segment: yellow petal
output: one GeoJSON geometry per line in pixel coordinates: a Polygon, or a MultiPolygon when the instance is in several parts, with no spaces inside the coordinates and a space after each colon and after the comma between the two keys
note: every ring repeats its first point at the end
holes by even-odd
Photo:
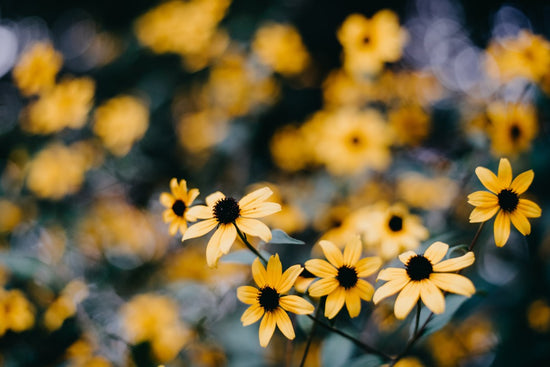
{"type": "Polygon", "coordinates": [[[378,275],[377,280],[385,280],[387,281],[400,278],[407,277],[406,270],[403,268],[385,268],[380,271],[378,275]]]}
{"type": "Polygon", "coordinates": [[[220,247],[223,230],[222,228],[218,228],[214,233],[210,239],[207,245],[206,252],[206,258],[208,266],[212,268],[217,266],[218,261],[222,254],[220,250],[220,247]]]}
{"type": "Polygon", "coordinates": [[[235,228],[233,224],[220,224],[218,231],[221,231],[220,238],[220,242],[219,249],[222,254],[227,254],[237,237],[237,233],[235,228]]]}
{"type": "Polygon", "coordinates": [[[503,188],[498,179],[490,170],[484,167],[477,167],[475,172],[482,184],[489,190],[496,194],[498,194],[503,188]]]}
{"type": "Polygon", "coordinates": [[[244,327],[254,323],[260,319],[264,314],[264,308],[258,303],[254,304],[253,304],[245,310],[241,317],[241,321],[244,327]]]}
{"type": "Polygon", "coordinates": [[[368,282],[362,279],[358,279],[357,283],[356,284],[356,291],[360,298],[365,299],[363,300],[369,301],[371,300],[374,293],[374,287],[368,282]]]}
{"type": "Polygon", "coordinates": [[[393,295],[403,289],[403,287],[411,280],[407,277],[403,277],[401,278],[397,278],[393,280],[389,281],[378,288],[375,292],[373,296],[373,300],[374,304],[376,304],[383,299],[393,295]]]}
{"type": "Polygon", "coordinates": [[[511,188],[517,195],[521,195],[522,194],[528,189],[532,182],[534,178],[534,174],[533,170],[529,170],[525,172],[524,172],[516,177],[511,184],[511,188]]]}
{"type": "Polygon", "coordinates": [[[435,264],[442,260],[445,256],[448,250],[449,246],[442,242],[438,241],[430,245],[426,251],[425,250],[424,257],[425,257],[433,264],[435,264]]]}
{"type": "Polygon", "coordinates": [[[207,206],[212,207],[221,199],[225,198],[225,195],[222,193],[218,191],[216,192],[211,194],[207,196],[205,200],[207,205],[207,206]]]}
{"type": "Polygon", "coordinates": [[[183,198],[187,196],[187,183],[185,179],[181,179],[178,186],[180,194],[181,194],[181,198],[183,198]]]}
{"type": "Polygon", "coordinates": [[[186,211],[186,215],[193,218],[205,219],[210,218],[214,218],[214,216],[211,208],[207,206],[201,205],[197,205],[190,208],[186,211]]]}
{"type": "Polygon", "coordinates": [[[512,170],[511,165],[508,159],[504,158],[501,158],[499,163],[498,172],[498,179],[503,187],[509,187],[512,181],[512,170]]]}
{"type": "Polygon", "coordinates": [[[361,299],[357,293],[355,288],[351,288],[351,289],[345,291],[345,303],[350,317],[353,318],[358,316],[361,310],[361,299]]]}
{"type": "Polygon", "coordinates": [[[358,277],[365,277],[369,276],[379,269],[382,264],[382,260],[378,257],[368,257],[360,260],[356,263],[355,268],[357,272],[358,277]]]}
{"type": "Polygon", "coordinates": [[[531,228],[531,226],[524,214],[517,210],[516,210],[510,214],[510,218],[515,228],[524,236],[530,234],[531,228]]]}
{"type": "Polygon", "coordinates": [[[435,284],[428,279],[421,280],[420,289],[420,296],[423,302],[432,312],[436,314],[440,314],[444,312],[445,308],[445,302],[444,297],[441,291],[437,288],[435,284]]]}
{"type": "Polygon", "coordinates": [[[178,182],[176,178],[172,178],[170,181],[170,188],[172,193],[177,197],[181,197],[181,191],[180,193],[178,182]]]}
{"type": "Polygon", "coordinates": [[[241,198],[241,199],[238,203],[240,208],[244,210],[248,207],[264,201],[271,196],[273,192],[268,186],[261,188],[256,190],[248,194],[241,198]]]}
{"type": "Polygon", "coordinates": [[[346,296],[346,290],[342,287],[338,287],[327,296],[325,306],[325,317],[331,319],[335,317],[344,305],[346,296]]]}
{"type": "Polygon", "coordinates": [[[465,254],[459,257],[454,258],[442,261],[432,266],[435,272],[445,272],[456,271],[464,268],[474,263],[475,257],[473,252],[470,251],[465,254]]]}
{"type": "Polygon", "coordinates": [[[238,217],[235,222],[241,231],[247,234],[261,238],[263,241],[268,242],[271,240],[272,236],[270,229],[262,222],[256,219],[238,217]]]}
{"type": "Polygon", "coordinates": [[[510,233],[510,218],[508,213],[502,210],[498,214],[495,219],[494,226],[494,234],[495,242],[498,247],[501,247],[505,245],[509,237],[510,233]]]}
{"type": "Polygon", "coordinates": [[[404,264],[406,265],[411,257],[413,257],[417,255],[414,251],[406,251],[398,256],[400,261],[404,264]]]}
{"type": "Polygon", "coordinates": [[[345,265],[352,266],[356,264],[360,257],[362,252],[362,246],[361,241],[359,236],[354,236],[354,238],[349,241],[346,245],[344,249],[343,256],[343,261],[345,265]]]}
{"type": "Polygon", "coordinates": [[[269,286],[274,287],[280,282],[282,274],[282,265],[278,254],[270,256],[267,266],[266,271],[266,281],[269,286]]]}
{"type": "Polygon", "coordinates": [[[311,297],[320,297],[328,294],[332,292],[339,286],[339,281],[335,278],[322,278],[311,284],[308,291],[311,297]]]}
{"type": "Polygon", "coordinates": [[[303,270],[302,266],[298,265],[293,265],[286,270],[282,275],[279,284],[275,285],[275,289],[281,294],[287,293],[291,289],[295,282],[298,277],[303,270]]]}
{"type": "Polygon", "coordinates": [[[475,288],[472,282],[467,278],[463,276],[458,274],[448,273],[432,273],[430,276],[430,280],[438,287],[446,292],[450,292],[462,295],[469,297],[475,293],[475,288]]]}
{"type": "Polygon", "coordinates": [[[194,224],[188,228],[182,238],[182,242],[188,239],[193,238],[199,237],[209,232],[217,226],[217,221],[214,219],[208,219],[194,224]]]}
{"type": "Polygon", "coordinates": [[[420,282],[416,281],[411,281],[403,288],[397,297],[395,302],[394,309],[395,316],[399,319],[404,319],[415,305],[419,299],[420,293],[420,282]]]}
{"type": "Polygon", "coordinates": [[[175,199],[171,194],[164,192],[160,194],[159,200],[160,202],[164,207],[171,208],[175,200],[175,199]]]}
{"type": "Polygon", "coordinates": [[[294,295],[287,295],[289,296],[284,296],[280,298],[279,303],[280,307],[288,311],[293,313],[302,315],[307,314],[311,314],[315,309],[313,305],[304,299],[298,296],[294,295]]]}
{"type": "Polygon", "coordinates": [[[492,207],[498,205],[498,198],[496,195],[486,191],[476,191],[468,196],[468,203],[477,207],[492,207]]]}
{"type": "Polygon", "coordinates": [[[274,309],[274,316],[278,327],[286,338],[292,341],[295,337],[294,329],[293,328],[292,323],[287,313],[281,308],[274,309]]]}
{"type": "Polygon", "coordinates": [[[267,347],[273,334],[275,330],[276,325],[276,321],[273,312],[266,312],[260,324],[259,331],[259,339],[261,347],[267,347]]]}
{"type": "Polygon", "coordinates": [[[199,193],[200,193],[198,189],[194,188],[188,191],[186,206],[191,206],[192,202],[198,197],[199,193]]]}
{"type": "Polygon", "coordinates": [[[520,198],[519,201],[517,209],[519,211],[527,217],[530,218],[535,218],[540,217],[542,212],[540,207],[537,204],[530,200],[520,198]]]}
{"type": "Polygon", "coordinates": [[[319,243],[327,260],[337,268],[343,267],[343,257],[341,252],[336,245],[329,241],[323,240],[319,242],[319,243]]]}
{"type": "Polygon", "coordinates": [[[237,290],[237,298],[242,302],[246,304],[253,304],[258,302],[259,291],[257,288],[250,286],[240,286],[237,290]]]}
{"type": "Polygon", "coordinates": [[[320,259],[312,259],[305,262],[305,266],[307,270],[313,274],[318,277],[325,278],[336,277],[338,274],[338,270],[332,265],[328,262],[324,260],[320,259]]]}
{"type": "Polygon", "coordinates": [[[486,221],[493,217],[494,215],[500,208],[497,204],[496,206],[490,207],[478,207],[474,208],[470,215],[469,219],[470,223],[477,223],[486,221]]]}
{"type": "Polygon", "coordinates": [[[267,284],[266,271],[264,267],[259,258],[257,258],[253,261],[252,266],[252,275],[255,282],[258,286],[260,288],[264,288],[267,284]]]}
{"type": "Polygon", "coordinates": [[[169,234],[173,236],[174,235],[177,233],[179,226],[179,219],[174,219],[172,223],[170,224],[169,229],[169,234]]]}
{"type": "Polygon", "coordinates": [[[247,207],[246,209],[241,209],[240,214],[241,216],[251,218],[259,218],[267,216],[275,213],[281,211],[281,205],[277,203],[271,202],[262,202],[264,203],[259,203],[255,206],[251,207],[247,207]]]}

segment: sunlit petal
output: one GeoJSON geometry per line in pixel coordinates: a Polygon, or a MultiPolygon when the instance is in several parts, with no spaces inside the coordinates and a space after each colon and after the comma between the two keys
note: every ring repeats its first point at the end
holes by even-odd
{"type": "Polygon", "coordinates": [[[182,241],[184,241],[188,239],[193,238],[199,237],[209,232],[217,226],[217,221],[214,219],[208,219],[194,224],[188,228],[183,236],[182,241]]]}
{"type": "Polygon", "coordinates": [[[501,158],[499,163],[498,172],[498,178],[500,182],[503,187],[509,187],[512,181],[512,168],[510,163],[508,159],[504,158],[501,158]]]}
{"type": "Polygon", "coordinates": [[[407,277],[406,269],[402,268],[385,268],[380,271],[377,277],[377,280],[384,280],[388,281],[402,278],[407,277]]]}
{"type": "Polygon", "coordinates": [[[244,209],[241,209],[240,215],[244,217],[251,218],[259,218],[267,216],[275,213],[281,211],[281,205],[277,203],[271,202],[262,202],[264,203],[259,203],[255,206],[244,209]]]}
{"type": "Polygon", "coordinates": [[[326,261],[321,259],[312,259],[305,262],[305,266],[307,270],[316,276],[324,278],[331,277],[335,277],[338,275],[338,271],[333,265],[326,261]]]}
{"type": "Polygon", "coordinates": [[[361,298],[368,301],[371,300],[374,293],[374,287],[368,282],[362,279],[358,279],[357,283],[356,284],[356,291],[360,298],[361,298]]]}
{"type": "Polygon", "coordinates": [[[440,314],[444,312],[445,308],[445,301],[444,297],[442,293],[431,280],[427,279],[421,280],[420,289],[420,296],[423,302],[432,312],[436,314],[440,314]]]}
{"type": "Polygon", "coordinates": [[[319,243],[322,248],[324,254],[328,261],[336,267],[339,268],[343,266],[343,256],[339,248],[330,241],[323,240],[319,242],[319,243]]]}
{"type": "Polygon", "coordinates": [[[413,257],[417,255],[414,251],[406,251],[398,256],[399,260],[404,264],[406,265],[411,257],[413,257]]]}
{"type": "Polygon", "coordinates": [[[218,228],[214,233],[210,239],[207,245],[206,252],[206,258],[208,266],[212,268],[217,266],[217,263],[222,254],[220,251],[220,247],[223,230],[222,228],[218,228]]]}
{"type": "Polygon", "coordinates": [[[425,252],[424,255],[425,259],[426,258],[433,264],[435,264],[442,260],[445,256],[449,248],[449,246],[442,242],[438,241],[431,244],[425,252]]]}
{"type": "Polygon", "coordinates": [[[484,167],[477,167],[475,172],[482,184],[489,190],[496,194],[498,194],[504,188],[500,183],[496,175],[488,169],[484,167]]]}
{"type": "Polygon", "coordinates": [[[256,190],[242,197],[238,203],[240,208],[244,210],[254,205],[259,202],[263,202],[264,201],[271,196],[273,192],[268,186],[261,188],[256,190]]]}
{"type": "Polygon", "coordinates": [[[225,197],[225,195],[219,191],[216,192],[211,194],[207,196],[205,200],[207,205],[207,206],[212,207],[214,206],[214,204],[225,197]]]}
{"type": "Polygon", "coordinates": [[[237,232],[233,224],[221,224],[219,230],[223,230],[220,236],[220,245],[219,247],[222,254],[227,254],[235,241],[237,236],[237,232]]]}
{"type": "Polygon", "coordinates": [[[241,231],[247,234],[261,238],[263,241],[267,242],[271,240],[272,236],[271,232],[268,226],[262,222],[256,219],[254,219],[239,217],[236,221],[237,225],[241,231]]]}
{"type": "Polygon", "coordinates": [[[352,266],[358,261],[361,255],[362,251],[362,246],[361,241],[359,236],[355,236],[354,238],[349,241],[346,245],[344,249],[343,256],[343,260],[345,265],[352,266]]]}
{"type": "Polygon", "coordinates": [[[527,171],[522,173],[515,178],[511,184],[511,188],[517,195],[521,195],[522,194],[528,189],[532,182],[534,178],[534,172],[533,170],[529,170],[527,171]]]}
{"type": "Polygon", "coordinates": [[[433,273],[430,275],[430,279],[436,286],[445,291],[467,296],[469,297],[475,293],[475,288],[473,284],[469,279],[464,276],[458,274],[450,273],[433,273]]]}
{"type": "Polygon", "coordinates": [[[495,242],[498,247],[501,247],[505,245],[509,237],[510,233],[510,217],[508,213],[502,210],[498,214],[495,219],[494,226],[494,234],[495,242]]]}
{"type": "Polygon", "coordinates": [[[209,218],[213,218],[213,215],[212,210],[210,207],[202,205],[197,205],[192,207],[187,210],[187,215],[188,215],[194,218],[205,219],[209,218]]]}
{"type": "Polygon", "coordinates": [[[474,252],[470,251],[465,254],[459,257],[454,258],[442,261],[432,266],[435,272],[445,272],[456,271],[464,268],[474,263],[475,259],[474,252]]]}
{"type": "Polygon", "coordinates": [[[395,302],[394,309],[395,316],[399,319],[404,319],[408,315],[411,310],[416,304],[420,296],[420,282],[416,281],[411,281],[406,285],[398,295],[395,302]]]}
{"type": "Polygon", "coordinates": [[[282,273],[282,265],[278,254],[270,256],[267,266],[266,271],[266,278],[267,284],[273,287],[279,283],[281,279],[282,273]]]}
{"type": "Polygon", "coordinates": [[[357,262],[355,268],[357,272],[358,277],[365,277],[369,276],[379,269],[382,264],[382,260],[378,257],[367,257],[362,259],[357,262]]]}

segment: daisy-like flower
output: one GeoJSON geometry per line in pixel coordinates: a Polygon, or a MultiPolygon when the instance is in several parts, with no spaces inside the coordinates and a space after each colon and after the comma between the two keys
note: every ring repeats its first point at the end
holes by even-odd
{"type": "Polygon", "coordinates": [[[306,269],[313,274],[321,278],[310,286],[309,293],[312,297],[319,297],[327,295],[325,307],[325,316],[330,319],[336,316],[345,304],[351,318],[359,315],[361,308],[361,299],[368,301],[371,300],[374,290],[373,286],[362,278],[371,275],[381,266],[382,262],[379,257],[369,257],[361,259],[362,245],[358,236],[346,244],[343,253],[332,242],[326,241],[320,241],[323,252],[328,261],[317,259],[308,260],[305,264],[306,269]]]}
{"type": "Polygon", "coordinates": [[[473,252],[469,252],[459,257],[441,261],[445,256],[449,248],[447,244],[437,241],[428,247],[423,256],[412,251],[408,251],[398,256],[400,261],[405,264],[405,268],[387,268],[380,271],[377,279],[389,281],[376,290],[373,297],[373,301],[376,305],[383,299],[400,292],[395,301],[394,310],[395,316],[399,319],[404,319],[415,305],[419,299],[435,314],[439,314],[445,311],[445,303],[444,296],[441,290],[462,295],[469,297],[475,293],[475,287],[469,279],[453,272],[464,268],[472,264],[475,259],[473,252]]]}
{"type": "Polygon", "coordinates": [[[468,203],[475,206],[471,214],[469,219],[471,223],[484,222],[488,220],[496,214],[494,225],[494,232],[495,242],[497,246],[501,247],[505,245],[510,235],[510,222],[516,227],[521,234],[528,235],[532,229],[527,218],[535,218],[541,216],[541,208],[535,203],[530,200],[519,197],[526,191],[533,181],[534,175],[533,170],[529,170],[520,174],[513,180],[512,169],[509,161],[505,158],[501,158],[498,169],[498,176],[485,167],[477,167],[475,171],[482,184],[492,192],[482,191],[476,191],[468,196],[468,203]]]}
{"type": "Polygon", "coordinates": [[[222,193],[218,191],[206,197],[206,206],[198,205],[189,209],[189,215],[194,218],[206,219],[189,227],[183,235],[182,241],[204,235],[213,229],[217,228],[207,244],[206,254],[207,264],[211,267],[215,267],[220,257],[228,253],[237,236],[237,226],[242,233],[258,237],[266,242],[270,241],[272,236],[269,227],[257,219],[272,214],[281,210],[280,204],[264,201],[272,194],[272,190],[267,187],[263,187],[248,194],[238,201],[232,197],[227,197],[222,193]]]}
{"type": "Polygon", "coordinates": [[[175,235],[178,231],[183,235],[188,227],[187,222],[190,221],[195,221],[196,219],[189,215],[189,207],[199,194],[199,190],[195,188],[188,190],[186,180],[181,179],[179,184],[177,178],[172,178],[170,182],[171,193],[163,192],[160,196],[160,201],[163,206],[167,208],[163,213],[163,219],[165,223],[170,223],[169,230],[170,235],[175,235]]]}
{"type": "Polygon", "coordinates": [[[262,318],[259,329],[259,340],[262,347],[267,346],[277,326],[288,339],[293,340],[295,335],[292,323],[286,311],[298,314],[311,314],[314,310],[314,306],[301,297],[294,295],[282,296],[289,291],[303,269],[300,265],[295,265],[282,272],[282,266],[278,254],[270,256],[266,269],[257,257],[252,265],[252,275],[258,288],[251,286],[242,286],[237,289],[237,296],[240,301],[251,306],[243,313],[241,320],[244,326],[248,326],[262,318]]]}

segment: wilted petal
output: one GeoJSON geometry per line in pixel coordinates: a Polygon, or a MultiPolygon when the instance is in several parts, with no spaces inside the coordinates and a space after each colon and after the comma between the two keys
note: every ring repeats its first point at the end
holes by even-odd
{"type": "Polygon", "coordinates": [[[328,262],[324,260],[320,259],[312,259],[305,262],[305,266],[307,270],[313,274],[318,277],[324,278],[331,277],[336,277],[338,274],[338,270],[332,265],[328,262]]]}
{"type": "Polygon", "coordinates": [[[498,194],[503,188],[498,179],[490,170],[484,167],[477,167],[475,172],[482,184],[489,190],[496,194],[498,194]]]}
{"type": "Polygon", "coordinates": [[[436,314],[440,314],[444,312],[445,308],[445,302],[444,297],[441,291],[437,288],[433,282],[428,279],[421,280],[420,289],[420,296],[423,302],[432,312],[436,314]]]}
{"type": "Polygon", "coordinates": [[[494,226],[494,234],[495,242],[498,247],[501,247],[505,245],[509,237],[510,233],[510,218],[508,213],[502,210],[498,214],[495,219],[494,226]]]}
{"type": "Polygon", "coordinates": [[[524,172],[516,177],[511,184],[511,188],[517,195],[521,195],[522,194],[528,189],[532,182],[534,178],[534,174],[533,170],[529,170],[525,172],[524,172]]]}
{"type": "Polygon", "coordinates": [[[397,297],[395,302],[394,309],[395,316],[399,319],[404,319],[415,305],[420,297],[420,282],[416,281],[411,281],[404,287],[397,297]]]}
{"type": "Polygon", "coordinates": [[[433,273],[430,275],[430,279],[436,286],[445,291],[462,295],[469,297],[475,293],[475,288],[473,284],[469,279],[464,276],[458,274],[450,273],[433,273]]]}

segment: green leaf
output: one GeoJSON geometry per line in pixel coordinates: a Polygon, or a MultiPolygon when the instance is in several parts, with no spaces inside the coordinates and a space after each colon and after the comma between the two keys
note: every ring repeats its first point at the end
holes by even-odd
{"type": "Polygon", "coordinates": [[[272,237],[271,241],[268,242],[271,244],[280,244],[287,245],[285,244],[296,245],[304,245],[305,243],[306,242],[291,237],[283,231],[279,229],[273,229],[272,232],[272,237]]]}
{"type": "MultiPolygon", "coordinates": [[[[235,251],[221,257],[220,262],[223,263],[233,263],[246,264],[251,265],[257,256],[248,249],[239,250],[235,251]]],[[[258,251],[268,260],[271,254],[263,250],[258,251]]]]}
{"type": "Polygon", "coordinates": [[[346,366],[348,367],[378,367],[384,364],[381,358],[377,356],[373,355],[365,355],[358,358],[354,359],[351,363],[346,366]]]}
{"type": "MultiPolygon", "coordinates": [[[[451,294],[445,297],[445,310],[442,314],[433,316],[427,325],[422,336],[426,336],[442,328],[449,322],[460,307],[468,298],[464,296],[451,294]]],[[[421,312],[420,317],[419,327],[421,327],[432,312],[428,308],[423,305],[421,312]]],[[[413,317],[410,327],[410,334],[412,335],[414,331],[414,327],[415,321],[413,317]]]]}

